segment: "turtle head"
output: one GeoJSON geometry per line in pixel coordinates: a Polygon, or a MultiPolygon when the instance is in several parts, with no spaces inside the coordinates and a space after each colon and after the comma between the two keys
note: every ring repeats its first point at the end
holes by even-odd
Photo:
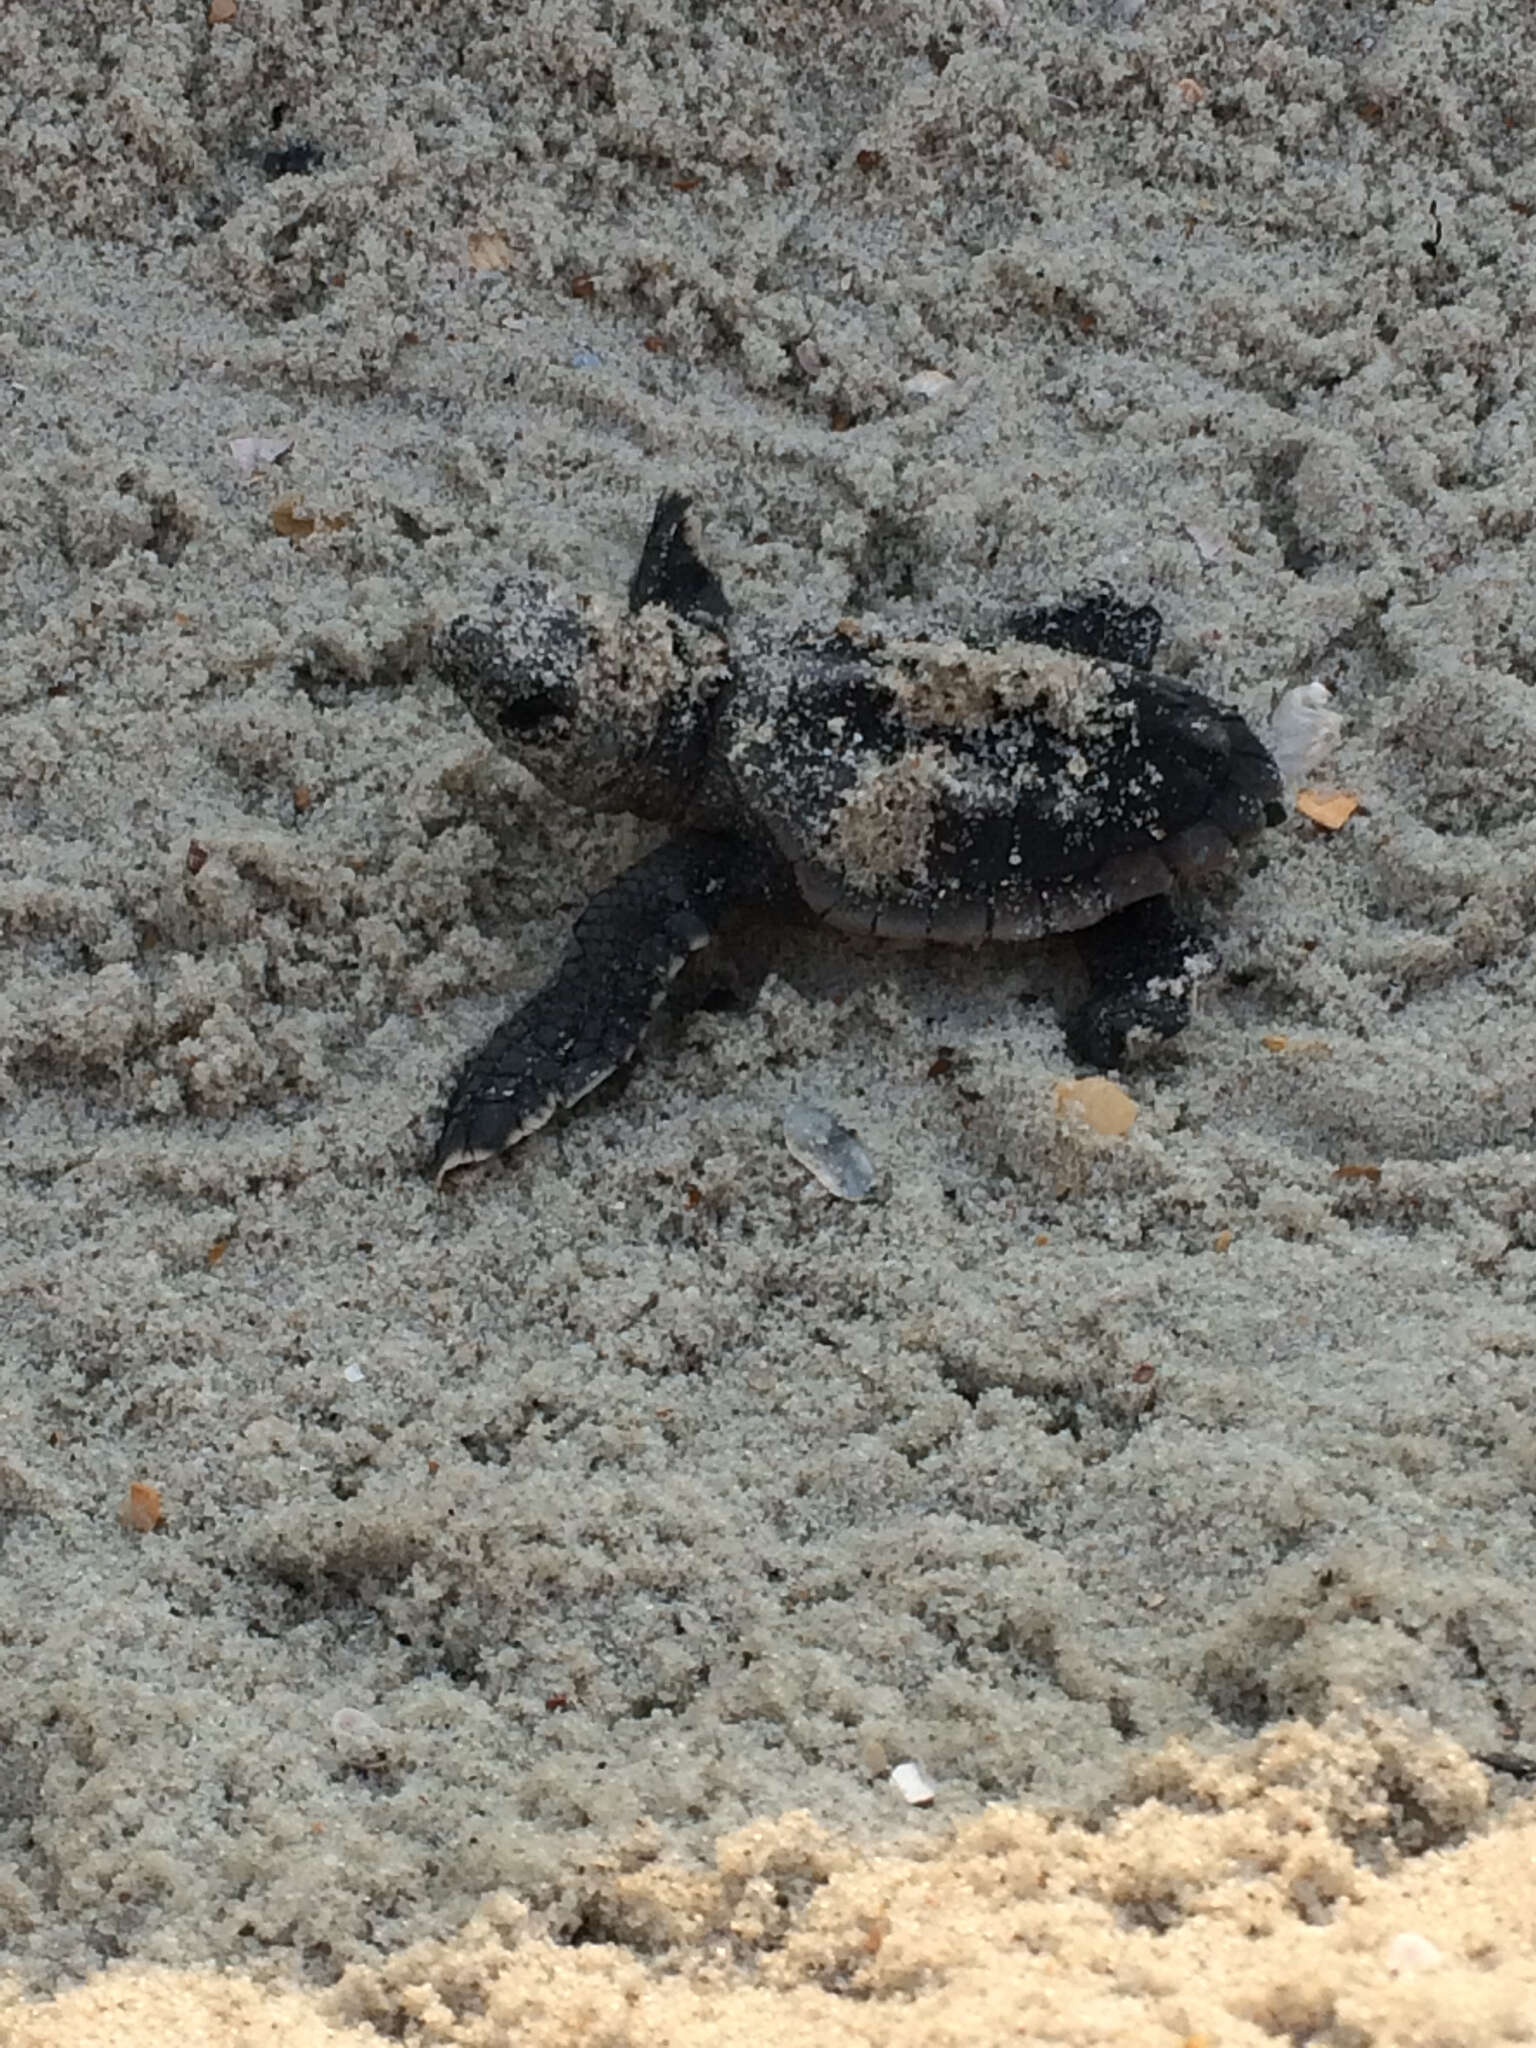
{"type": "Polygon", "coordinates": [[[521,761],[552,792],[582,807],[673,819],[685,810],[707,736],[710,700],[724,673],[719,637],[686,624],[655,603],[633,612],[594,600],[570,601],[533,576],[500,585],[488,610],[456,616],[432,637],[432,666],[453,688],[489,740],[521,761]]]}
{"type": "Polygon", "coordinates": [[[433,635],[432,662],[494,744],[520,757],[538,774],[542,756],[556,757],[570,741],[592,655],[593,633],[579,609],[552,596],[543,582],[531,579],[500,586],[488,616],[460,615],[433,635]]]}

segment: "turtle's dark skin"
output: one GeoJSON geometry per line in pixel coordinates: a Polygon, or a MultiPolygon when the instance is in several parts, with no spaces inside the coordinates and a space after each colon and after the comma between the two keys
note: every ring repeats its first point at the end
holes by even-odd
{"type": "Polygon", "coordinates": [[[1190,960],[1200,942],[1169,896],[1230,866],[1237,847],[1282,815],[1280,776],[1266,748],[1238,712],[1151,670],[1162,621],[1102,589],[1018,614],[997,646],[888,636],[870,621],[846,621],[824,638],[730,632],[727,599],[683,531],[687,500],[670,492],[659,501],[625,605],[565,598],[531,577],[502,585],[488,616],[460,615],[433,639],[434,661],[488,736],[570,803],[668,821],[675,833],[587,904],[556,973],[469,1060],[456,1081],[434,1162],[437,1177],[499,1153],[594,1088],[633,1055],[671,980],[733,907],[798,906],[837,929],[901,940],[973,944],[1079,932],[1090,994],[1065,1022],[1068,1047],[1084,1066],[1119,1067],[1134,1039],[1172,1037],[1189,1021],[1190,960]]]}

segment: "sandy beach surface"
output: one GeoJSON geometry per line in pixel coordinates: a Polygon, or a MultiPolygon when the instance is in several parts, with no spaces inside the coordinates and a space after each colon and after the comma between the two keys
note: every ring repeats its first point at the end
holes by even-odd
{"type": "Polygon", "coordinates": [[[0,32],[0,2045],[376,2042],[543,2048],[759,2043],[1467,2044],[1536,2039],[1536,1213],[1536,540],[1536,81],[1529,0],[929,0],[817,7],[766,0],[355,0],[7,0],[0,32]],[[692,493],[703,543],[741,616],[823,626],[850,612],[956,631],[1100,578],[1165,615],[1161,664],[1265,721],[1282,690],[1327,682],[1345,725],[1315,784],[1356,804],[1271,831],[1209,914],[1219,960],[1186,1034],[1122,1076],[1139,1113],[1119,1138],[1057,1113],[1072,949],[897,953],[750,918],[690,967],[635,1069],[498,1163],[435,1191],[424,1169],[456,1063],[556,961],[576,910],[655,830],[568,810],[488,745],[422,663],[430,623],[529,565],[582,591],[622,591],[660,489],[692,493]],[[858,1131],[879,1173],[868,1202],[837,1202],[784,1149],[784,1110],[808,1099],[858,1131]],[[889,1774],[912,1760],[935,1796],[909,1807],[889,1774]]]}

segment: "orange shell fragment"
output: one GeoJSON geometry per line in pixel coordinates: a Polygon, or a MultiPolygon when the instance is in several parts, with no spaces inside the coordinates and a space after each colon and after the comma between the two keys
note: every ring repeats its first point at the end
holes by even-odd
{"type": "Polygon", "coordinates": [[[1297,811],[1327,831],[1337,831],[1360,807],[1360,798],[1352,792],[1337,792],[1329,796],[1307,787],[1298,792],[1295,801],[1297,811]]]}
{"type": "Polygon", "coordinates": [[[343,530],[351,524],[351,515],[345,513],[337,515],[316,515],[302,508],[300,500],[295,496],[289,496],[275,503],[271,511],[271,523],[274,531],[292,542],[308,538],[318,530],[333,531],[343,530]]]}
{"type": "Polygon", "coordinates": [[[1129,1132],[1139,1113],[1138,1105],[1125,1090],[1103,1077],[1089,1076],[1055,1083],[1054,1095],[1057,1116],[1081,1118],[1096,1134],[1121,1138],[1129,1132]]]}
{"type": "Polygon", "coordinates": [[[133,1482],[118,1510],[119,1521],[125,1529],[139,1533],[147,1533],[159,1527],[165,1518],[161,1491],[151,1483],[133,1482]]]}
{"type": "Polygon", "coordinates": [[[500,230],[470,231],[467,239],[469,268],[474,272],[504,271],[510,268],[512,260],[511,246],[507,238],[500,230]]]}

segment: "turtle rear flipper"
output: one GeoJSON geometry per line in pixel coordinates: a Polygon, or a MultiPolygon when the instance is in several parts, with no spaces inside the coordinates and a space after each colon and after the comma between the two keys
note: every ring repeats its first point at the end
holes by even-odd
{"type": "Polygon", "coordinates": [[[1167,1039],[1178,1035],[1189,1021],[1192,960],[1203,951],[1198,930],[1160,894],[1134,904],[1075,936],[1091,982],[1087,998],[1063,1022],[1068,1049],[1081,1064],[1102,1070],[1121,1068],[1133,1038],[1167,1039]]]}
{"type": "Polygon", "coordinates": [[[1010,618],[1007,629],[1012,639],[1074,653],[1089,659],[1122,663],[1140,670],[1151,669],[1162,633],[1162,617],[1154,605],[1132,606],[1107,584],[1077,590],[1054,605],[1032,606],[1010,618]]]}
{"type": "Polygon", "coordinates": [[[760,851],[730,837],[686,832],[656,848],[593,898],[576,922],[569,946],[553,979],[537,992],[472,1055],[456,1079],[433,1164],[438,1185],[455,1169],[493,1157],[590,1092],[633,1056],[669,985],[692,953],[708,942],[727,910],[771,896],[779,879],[760,851]]]}

